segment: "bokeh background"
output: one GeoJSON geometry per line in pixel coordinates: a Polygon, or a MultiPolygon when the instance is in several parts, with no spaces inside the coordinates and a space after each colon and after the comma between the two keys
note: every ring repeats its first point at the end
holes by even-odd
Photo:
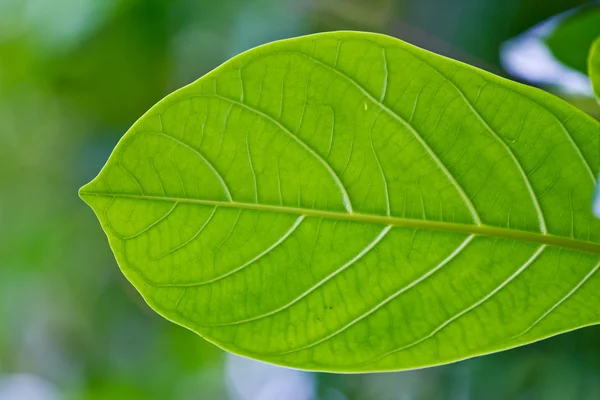
{"type": "MultiPolygon", "coordinates": [[[[315,32],[353,29],[385,33],[505,76],[513,72],[502,59],[503,43],[542,21],[585,2],[573,0],[79,0],[0,0],[0,400],[111,399],[258,399],[262,400],[439,399],[600,399],[600,327],[590,327],[521,348],[440,367],[397,373],[353,375],[315,374],[281,368],[231,356],[183,328],[170,323],[151,311],[121,274],[92,211],[77,198],[77,189],[97,174],[115,144],[133,122],[162,97],[208,72],[235,54],[265,42],[315,32]]],[[[593,115],[600,116],[600,107],[582,93],[561,94],[593,115]]],[[[524,57],[535,66],[543,61],[524,57]]]]}

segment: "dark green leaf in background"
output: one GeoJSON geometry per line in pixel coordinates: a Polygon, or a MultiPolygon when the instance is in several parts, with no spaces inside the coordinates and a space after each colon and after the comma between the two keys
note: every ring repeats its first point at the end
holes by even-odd
{"type": "Polygon", "coordinates": [[[591,44],[596,37],[600,35],[600,5],[591,5],[577,9],[574,13],[560,21],[554,31],[546,38],[546,42],[553,55],[562,63],[567,66],[582,73],[587,74],[587,55],[591,44]]]}
{"type": "Polygon", "coordinates": [[[444,363],[513,347],[600,321],[600,275],[600,221],[593,219],[589,205],[599,165],[598,152],[600,125],[587,115],[555,97],[381,35],[345,32],[313,35],[269,44],[239,55],[207,75],[159,102],[126,133],[97,178],[80,190],[80,195],[96,212],[124,274],[157,312],[229,351],[265,361],[303,369],[358,372],[407,369],[444,363]]]}

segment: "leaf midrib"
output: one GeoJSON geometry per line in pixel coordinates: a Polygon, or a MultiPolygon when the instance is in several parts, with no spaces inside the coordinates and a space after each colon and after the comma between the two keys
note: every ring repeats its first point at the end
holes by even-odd
{"type": "Polygon", "coordinates": [[[85,201],[85,196],[115,197],[154,201],[158,201],[204,205],[211,206],[252,210],[278,212],[315,217],[386,225],[398,227],[406,227],[427,229],[492,237],[520,240],[544,244],[550,246],[559,247],[594,253],[600,253],[600,244],[547,234],[538,233],[484,225],[472,225],[460,223],[414,219],[390,216],[385,216],[357,213],[350,213],[304,208],[262,204],[257,204],[232,201],[224,201],[174,197],[120,193],[98,192],[80,190],[80,195],[85,201]]]}

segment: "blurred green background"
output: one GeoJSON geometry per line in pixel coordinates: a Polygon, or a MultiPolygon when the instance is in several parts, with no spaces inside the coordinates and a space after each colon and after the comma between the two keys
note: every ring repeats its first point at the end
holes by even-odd
{"type": "MultiPolygon", "coordinates": [[[[385,33],[505,76],[500,59],[501,43],[554,15],[585,2],[572,0],[89,0],[0,0],[0,399],[261,399],[307,400],[394,399],[600,399],[600,327],[591,327],[510,351],[440,367],[397,373],[354,375],[313,374],[278,368],[228,355],[191,332],[166,321],[151,311],[120,272],[94,215],[77,196],[77,189],[96,175],[119,138],[137,118],[168,93],[200,77],[235,54],[265,42],[315,32],[353,29],[385,33]]],[[[569,99],[597,116],[600,110],[591,100],[575,96],[569,99]]]]}

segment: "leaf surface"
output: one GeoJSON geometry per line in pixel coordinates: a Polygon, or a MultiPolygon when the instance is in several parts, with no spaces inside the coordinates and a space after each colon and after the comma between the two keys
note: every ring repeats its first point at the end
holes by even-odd
{"type": "MultiPolygon", "coordinates": [[[[591,46],[589,51],[588,60],[588,71],[594,93],[597,101],[600,105],[600,36],[598,36],[591,46]]],[[[596,217],[600,219],[600,186],[597,182],[593,203],[593,211],[596,217]]]]}
{"type": "Polygon", "coordinates": [[[588,70],[594,92],[596,97],[600,104],[600,37],[599,35],[592,44],[589,52],[588,61],[588,70]]]}
{"type": "Polygon", "coordinates": [[[441,364],[517,346],[600,321],[600,221],[594,219],[589,206],[598,169],[600,124],[585,114],[546,92],[515,83],[383,35],[338,31],[276,42],[242,53],[190,85],[166,97],[138,121],[122,139],[99,175],[79,192],[96,213],[123,272],[155,311],[231,352],[277,364],[303,369],[353,372],[397,370],[441,364]]]}

